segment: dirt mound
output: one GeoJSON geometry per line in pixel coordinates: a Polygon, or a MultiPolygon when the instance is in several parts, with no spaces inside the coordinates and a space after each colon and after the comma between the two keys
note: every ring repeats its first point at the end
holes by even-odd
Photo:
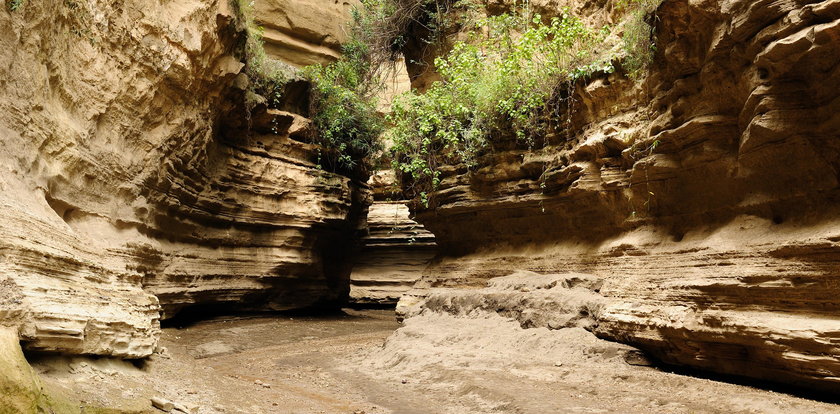
{"type": "Polygon", "coordinates": [[[648,361],[636,348],[597,338],[593,333],[573,323],[558,324],[559,329],[548,329],[554,322],[572,316],[597,324],[597,317],[580,318],[582,310],[604,302],[592,289],[598,286],[597,279],[579,274],[544,276],[528,272],[519,272],[511,276],[489,280],[486,289],[433,289],[425,300],[418,302],[402,326],[381,347],[351,359],[353,370],[369,373],[380,383],[403,383],[410,392],[438,398],[436,407],[423,412],[448,413],[623,413],[634,412],[657,413],[819,413],[840,412],[839,407],[748,387],[664,372],[650,366],[648,361]],[[552,314],[551,306],[559,307],[552,314]]]}

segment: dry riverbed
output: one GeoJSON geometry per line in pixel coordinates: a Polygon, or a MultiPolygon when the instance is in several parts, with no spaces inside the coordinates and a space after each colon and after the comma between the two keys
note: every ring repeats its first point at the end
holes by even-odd
{"type": "Polygon", "coordinates": [[[543,328],[521,329],[518,324],[494,314],[461,316],[428,313],[411,319],[394,334],[397,325],[392,310],[347,310],[340,314],[317,316],[270,315],[217,317],[178,328],[165,328],[161,342],[166,351],[144,362],[133,363],[109,359],[38,357],[30,361],[44,380],[95,405],[152,413],[161,412],[151,407],[150,398],[157,396],[203,413],[325,413],[330,414],[541,413],[840,413],[840,406],[744,386],[664,372],[651,367],[627,364],[628,347],[599,340],[579,327],[551,331],[543,328]]]}

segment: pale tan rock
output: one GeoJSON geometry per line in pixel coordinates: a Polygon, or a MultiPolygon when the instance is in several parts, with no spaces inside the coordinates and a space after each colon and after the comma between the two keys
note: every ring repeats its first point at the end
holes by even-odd
{"type": "Polygon", "coordinates": [[[312,64],[324,64],[336,60],[341,54],[341,43],[346,40],[352,5],[357,3],[340,0],[321,1],[307,0],[255,0],[255,22],[264,29],[263,37],[267,54],[273,58],[300,68],[312,64]]]}
{"type": "Polygon", "coordinates": [[[177,1],[158,4],[138,0],[125,3],[91,2],[28,2],[17,12],[0,11],[0,60],[10,63],[0,68],[0,219],[0,312],[3,324],[17,327],[25,347],[31,350],[139,358],[151,355],[156,346],[160,319],[191,305],[215,305],[220,308],[281,309],[337,302],[347,297],[350,253],[354,236],[363,230],[367,197],[362,178],[353,179],[316,168],[316,148],[302,141],[309,121],[299,115],[259,108],[249,113],[238,106],[234,81],[243,65],[237,58],[244,34],[227,1],[177,1]]]}
{"type": "Polygon", "coordinates": [[[175,404],[170,401],[160,397],[152,397],[151,402],[152,406],[162,411],[167,412],[171,412],[175,408],[175,404]]]}
{"type": "Polygon", "coordinates": [[[173,403],[173,409],[177,411],[179,411],[186,414],[194,414],[198,412],[200,406],[188,404],[173,403]]]}
{"type": "Polygon", "coordinates": [[[358,255],[351,276],[350,300],[354,303],[363,304],[395,304],[404,292],[408,291],[420,276],[437,251],[433,236],[420,225],[409,218],[409,209],[400,201],[374,201],[369,210],[367,224],[369,233],[363,240],[364,246],[358,255]]]}
{"type": "Polygon", "coordinates": [[[393,62],[386,62],[381,70],[382,81],[384,84],[382,89],[378,91],[377,98],[378,110],[383,113],[390,112],[392,101],[398,96],[411,90],[411,80],[407,71],[405,57],[399,57],[393,62]]]}
{"type": "Polygon", "coordinates": [[[523,146],[498,148],[470,173],[462,166],[443,166],[440,190],[431,196],[437,208],[417,211],[417,220],[433,233],[442,251],[455,256],[430,267],[397,307],[406,314],[422,305],[432,288],[447,286],[484,286],[485,280],[522,269],[543,273],[583,272],[605,280],[600,293],[609,300],[599,315],[597,335],[633,345],[668,363],[828,390],[837,391],[840,371],[836,284],[832,281],[838,270],[838,218],[835,199],[840,195],[837,173],[840,163],[836,150],[840,72],[835,60],[840,53],[840,2],[832,0],[808,4],[761,1],[665,1],[657,12],[657,55],[649,73],[638,81],[614,74],[574,85],[575,107],[569,118],[568,136],[550,136],[546,148],[530,152],[523,146]]]}

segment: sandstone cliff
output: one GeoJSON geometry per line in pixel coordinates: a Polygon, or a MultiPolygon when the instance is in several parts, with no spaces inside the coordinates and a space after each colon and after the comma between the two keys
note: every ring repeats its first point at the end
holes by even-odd
{"type": "Polygon", "coordinates": [[[657,54],[648,74],[639,81],[615,74],[576,84],[567,133],[549,137],[549,145],[537,151],[503,146],[481,160],[481,167],[471,170],[460,164],[444,167],[441,188],[433,195],[436,208],[417,211],[418,220],[434,233],[442,251],[461,253],[428,270],[414,294],[400,302],[404,312],[421,302],[425,288],[439,286],[484,286],[484,280],[522,268],[543,273],[582,272],[604,279],[596,290],[609,300],[592,328],[599,336],[638,346],[664,362],[832,390],[838,389],[840,320],[836,317],[840,222],[836,205],[838,195],[838,101],[840,97],[840,1],[708,1],[666,0],[655,13],[657,54]]]}
{"type": "Polygon", "coordinates": [[[341,43],[347,39],[346,23],[349,19],[351,8],[356,2],[334,0],[328,1],[296,0],[255,0],[255,22],[263,28],[263,37],[267,54],[271,57],[292,65],[299,67],[320,63],[328,63],[338,58],[341,54],[341,43]]]}
{"type": "Polygon", "coordinates": [[[256,108],[250,115],[240,108],[243,64],[244,28],[227,0],[152,2],[55,1],[25,1],[19,10],[0,12],[0,138],[0,203],[0,312],[2,324],[15,327],[27,349],[136,358],[149,355],[155,349],[161,316],[168,317],[186,306],[210,304],[251,309],[285,309],[342,301],[348,292],[349,262],[344,258],[362,226],[368,197],[360,176],[354,179],[316,169],[314,149],[302,139],[308,120],[294,113],[256,108]]]}
{"type": "Polygon", "coordinates": [[[409,217],[409,210],[402,201],[386,201],[374,200],[369,210],[367,222],[368,233],[362,240],[363,246],[355,262],[351,277],[350,301],[359,304],[396,304],[402,295],[414,285],[437,252],[434,236],[409,217]]]}

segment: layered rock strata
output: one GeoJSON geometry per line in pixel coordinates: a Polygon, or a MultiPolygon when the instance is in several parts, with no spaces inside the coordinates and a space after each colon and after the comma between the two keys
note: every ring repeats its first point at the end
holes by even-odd
{"type": "Polygon", "coordinates": [[[356,233],[363,231],[368,194],[362,176],[353,179],[316,168],[316,150],[303,139],[309,121],[296,114],[259,108],[249,113],[236,106],[248,81],[239,76],[245,29],[228,1],[178,0],[154,5],[140,0],[119,3],[50,1],[24,3],[17,11],[0,10],[0,96],[0,190],[0,316],[0,322],[18,331],[26,349],[139,358],[155,350],[161,316],[168,317],[186,306],[208,305],[255,309],[284,309],[343,301],[349,289],[349,255],[356,233]]]}
{"type": "Polygon", "coordinates": [[[396,304],[402,295],[412,287],[435,255],[437,250],[433,235],[416,222],[410,219],[408,209],[402,201],[373,201],[368,214],[368,235],[361,240],[364,245],[355,263],[351,276],[350,301],[357,304],[396,304]]]}
{"type": "Polygon", "coordinates": [[[341,43],[347,39],[347,29],[344,24],[349,20],[352,6],[355,2],[333,0],[328,2],[307,0],[254,0],[255,22],[263,28],[262,34],[265,47],[268,56],[294,66],[299,67],[315,64],[323,64],[336,60],[341,54],[341,43]]]}
{"type": "MultiPolygon", "coordinates": [[[[576,85],[568,132],[548,137],[549,144],[539,151],[500,146],[473,171],[459,165],[444,167],[440,190],[434,194],[435,210],[417,211],[417,219],[435,234],[442,251],[469,255],[447,260],[428,270],[416,287],[482,286],[485,278],[505,275],[515,268],[547,273],[578,271],[605,279],[600,293],[610,299],[594,329],[600,336],[639,346],[664,362],[836,391],[840,370],[837,306],[838,220],[838,104],[840,97],[840,1],[795,2],[666,0],[655,14],[657,54],[647,75],[638,81],[614,74],[576,85]]],[[[421,288],[402,302],[403,310],[424,299],[421,288]]]]}
{"type": "Polygon", "coordinates": [[[377,376],[408,387],[419,383],[418,392],[428,395],[438,390],[443,394],[435,400],[448,401],[460,413],[514,412],[521,413],[602,412],[606,413],[651,412],[675,413],[772,412],[835,413],[837,405],[765,390],[759,387],[735,384],[644,367],[652,363],[644,354],[628,345],[600,339],[594,335],[613,299],[598,293],[603,281],[598,275],[579,273],[540,274],[520,271],[502,277],[485,279],[483,286],[471,288],[440,287],[428,290],[425,304],[410,311],[411,316],[381,347],[371,351],[359,364],[372,367],[377,376]],[[793,404],[782,402],[778,398],[789,398],[793,404]]]}
{"type": "Polygon", "coordinates": [[[177,167],[169,172],[169,179],[185,181],[171,194],[158,195],[169,213],[159,217],[161,227],[167,229],[167,240],[147,240],[146,244],[128,244],[126,254],[134,254],[136,270],[144,274],[143,287],[160,299],[164,318],[186,306],[211,304],[241,309],[281,310],[342,303],[349,292],[349,276],[356,237],[364,231],[368,192],[359,181],[323,170],[317,166],[317,148],[305,142],[310,126],[308,119],[285,111],[269,110],[248,121],[250,128],[224,128],[220,139],[205,148],[208,165],[191,177],[179,177],[177,167]],[[185,199],[192,201],[188,206],[179,201],[185,199]]]}

